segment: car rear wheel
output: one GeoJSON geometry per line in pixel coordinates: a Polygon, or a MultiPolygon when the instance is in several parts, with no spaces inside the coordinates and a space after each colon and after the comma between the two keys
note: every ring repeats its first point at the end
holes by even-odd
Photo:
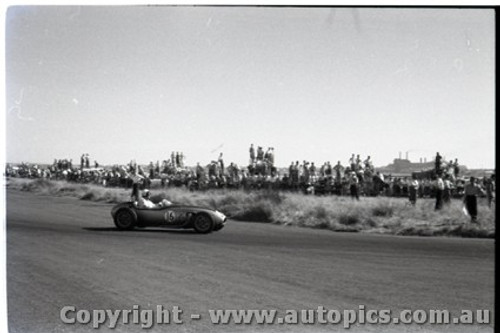
{"type": "Polygon", "coordinates": [[[115,220],[114,221],[117,228],[121,230],[129,230],[133,229],[136,225],[136,221],[135,217],[131,211],[126,209],[122,209],[117,212],[115,216],[115,220]]]}
{"type": "Polygon", "coordinates": [[[199,214],[195,216],[193,224],[194,229],[199,233],[208,233],[212,231],[213,229],[213,222],[211,218],[208,215],[204,214],[199,214]]]}

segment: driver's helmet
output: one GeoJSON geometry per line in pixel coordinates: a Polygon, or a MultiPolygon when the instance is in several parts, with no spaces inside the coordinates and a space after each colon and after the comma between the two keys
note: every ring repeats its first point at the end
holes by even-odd
{"type": "Polygon", "coordinates": [[[142,196],[145,198],[149,198],[150,194],[150,191],[146,189],[145,191],[144,189],[142,196]]]}

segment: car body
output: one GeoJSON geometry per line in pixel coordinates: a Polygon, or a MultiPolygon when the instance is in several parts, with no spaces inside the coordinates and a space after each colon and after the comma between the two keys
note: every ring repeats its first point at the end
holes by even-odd
{"type": "Polygon", "coordinates": [[[136,204],[132,202],[124,202],[114,206],[111,211],[114,222],[117,228],[121,230],[130,230],[136,227],[160,227],[182,229],[192,228],[201,233],[208,233],[222,229],[227,221],[227,217],[222,213],[208,208],[188,205],[173,204],[162,207],[150,208],[138,208],[136,204]]]}

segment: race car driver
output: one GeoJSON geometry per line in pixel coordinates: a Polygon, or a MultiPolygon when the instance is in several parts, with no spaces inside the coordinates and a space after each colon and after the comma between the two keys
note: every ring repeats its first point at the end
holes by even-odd
{"type": "Polygon", "coordinates": [[[160,202],[157,204],[153,203],[150,198],[150,191],[146,189],[142,191],[142,196],[139,196],[138,199],[137,204],[138,208],[144,208],[148,209],[161,208],[172,204],[171,202],[166,199],[164,199],[160,202]]]}

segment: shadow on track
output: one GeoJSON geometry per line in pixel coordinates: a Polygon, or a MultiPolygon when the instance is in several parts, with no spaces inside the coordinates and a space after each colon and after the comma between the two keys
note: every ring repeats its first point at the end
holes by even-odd
{"type": "Polygon", "coordinates": [[[113,227],[83,227],[82,229],[87,231],[108,232],[128,233],[135,232],[139,232],[166,233],[189,234],[199,234],[194,231],[195,230],[183,229],[158,229],[160,228],[149,229],[135,228],[132,230],[121,230],[117,228],[113,227]]]}

